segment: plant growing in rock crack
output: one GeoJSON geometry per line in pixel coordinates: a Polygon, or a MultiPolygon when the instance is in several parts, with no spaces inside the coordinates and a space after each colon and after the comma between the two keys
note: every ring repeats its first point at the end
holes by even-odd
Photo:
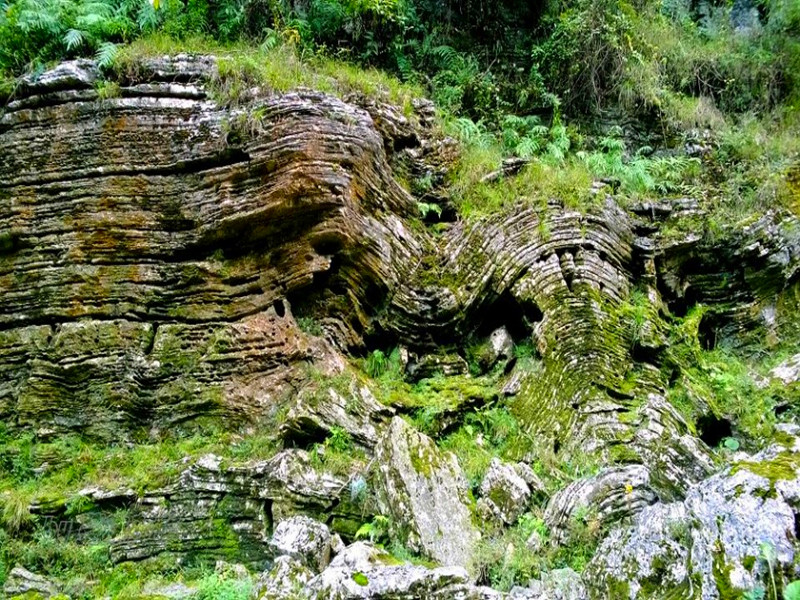
{"type": "Polygon", "coordinates": [[[382,515],[375,515],[370,522],[362,524],[356,532],[355,537],[358,540],[368,539],[370,542],[382,544],[389,541],[389,535],[392,528],[392,522],[389,517],[382,515]]]}
{"type": "Polygon", "coordinates": [[[366,358],[364,362],[364,370],[371,378],[377,378],[384,374],[388,368],[389,362],[386,354],[380,350],[373,350],[366,358]]]}
{"type": "Polygon", "coordinates": [[[777,595],[778,593],[775,578],[775,566],[777,558],[775,548],[768,542],[762,542],[759,547],[761,557],[766,563],[770,577],[774,600],[777,600],[777,595]]]}
{"type": "Polygon", "coordinates": [[[349,475],[357,464],[363,462],[364,454],[360,449],[355,448],[352,437],[349,432],[340,427],[332,427],[329,434],[322,443],[315,444],[310,451],[311,464],[319,469],[324,470],[336,475],[349,475]]]}

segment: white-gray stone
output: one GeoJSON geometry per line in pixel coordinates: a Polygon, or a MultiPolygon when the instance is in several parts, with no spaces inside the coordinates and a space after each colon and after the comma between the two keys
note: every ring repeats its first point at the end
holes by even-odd
{"type": "Polygon", "coordinates": [[[326,525],[304,515],[297,515],[281,521],[276,527],[270,542],[271,547],[277,555],[288,555],[300,561],[314,571],[318,572],[325,568],[330,562],[332,554],[332,543],[333,539],[330,531],[326,525]]]}
{"type": "Polygon", "coordinates": [[[422,553],[447,566],[468,567],[472,562],[472,558],[479,535],[472,522],[468,485],[456,458],[452,453],[440,451],[431,439],[415,430],[399,417],[395,416],[377,449],[376,460],[378,470],[376,485],[379,504],[383,513],[388,515],[408,533],[407,543],[410,549],[422,553]]]}
{"type": "Polygon", "coordinates": [[[505,463],[494,457],[480,487],[480,493],[488,508],[494,516],[509,526],[513,524],[526,509],[531,496],[531,491],[527,483],[519,474],[516,465],[505,463]]]}

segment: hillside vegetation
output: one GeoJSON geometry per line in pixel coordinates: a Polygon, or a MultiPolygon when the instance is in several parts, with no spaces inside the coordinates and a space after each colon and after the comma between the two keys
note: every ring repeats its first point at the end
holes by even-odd
{"type": "MultiPolygon", "coordinates": [[[[197,599],[254,597],[255,577],[207,557],[229,549],[230,563],[240,562],[238,500],[250,510],[254,499],[233,484],[249,464],[274,458],[280,452],[308,453],[308,473],[333,478],[336,495],[321,510],[310,504],[347,542],[369,539],[394,554],[392,559],[427,566],[431,557],[407,546],[402,529],[372,503],[375,440],[366,434],[373,420],[402,416],[433,448],[453,452],[468,484],[470,503],[496,462],[526,464],[541,488],[508,523],[480,519],[481,535],[475,559],[481,583],[506,591],[561,567],[583,572],[611,527],[583,506],[566,526],[565,541],[544,521],[550,496],[611,466],[627,468],[647,461],[633,449],[636,440],[614,432],[644,429],[653,397],[662,393],[682,449],[687,438],[707,451],[710,470],[744,468],[739,451],[755,453],[787,433],[776,427],[800,416],[796,377],[791,386],[773,374],[800,364],[800,322],[792,240],[800,216],[800,0],[0,0],[0,116],[22,96],[34,114],[50,100],[25,98],[19,90],[63,60],[91,58],[101,70],[90,101],[109,106],[121,101],[154,93],[147,110],[164,105],[152,82],[135,80],[144,59],[185,53],[216,56],[216,71],[202,85],[202,97],[182,90],[177,98],[229,111],[225,132],[258,133],[261,119],[276,128],[285,114],[294,119],[312,118],[291,103],[281,107],[252,104],[251,88],[282,93],[305,87],[347,99],[376,98],[398,107],[397,115],[411,117],[423,98],[436,106],[429,143],[455,149],[443,169],[415,172],[385,155],[383,131],[374,133],[377,147],[361,146],[333,126],[359,125],[351,113],[336,114],[346,103],[326,104],[299,151],[288,143],[280,160],[259,158],[258,169],[216,163],[217,158],[182,159],[122,183],[88,184],[74,199],[60,188],[18,202],[14,185],[0,181],[0,210],[7,199],[8,221],[0,229],[0,266],[11,274],[38,237],[74,237],[100,255],[52,259],[54,272],[70,260],[109,268],[95,280],[85,276],[78,292],[98,303],[82,314],[82,297],[68,306],[75,314],[44,318],[22,302],[35,277],[1,280],[16,286],[18,313],[0,330],[60,328],[63,323],[113,329],[118,320],[151,327],[146,359],[119,362],[121,370],[151,363],[159,376],[134,385],[161,387],[174,374],[202,375],[180,394],[176,407],[195,406],[205,421],[197,426],[176,416],[176,430],[147,432],[149,413],[134,436],[114,420],[112,442],[85,434],[73,423],[41,433],[14,414],[13,394],[0,380],[0,416],[10,415],[8,423],[0,421],[0,585],[17,565],[60,580],[73,598],[151,598],[147,583],[189,582],[197,599]],[[140,523],[134,502],[150,507],[175,501],[170,486],[201,458],[213,452],[222,462],[208,493],[208,537],[223,541],[207,553],[175,544],[174,556],[198,554],[197,563],[152,555],[147,561],[112,558],[111,539],[158,538],[159,513],[140,523]],[[262,359],[273,368],[271,350],[220,334],[230,324],[269,314],[292,321],[287,331],[278,328],[262,333],[274,346],[298,342],[274,361],[291,382],[289,400],[282,397],[261,414],[258,426],[234,430],[202,377],[220,366],[262,359]],[[218,169],[218,180],[193,196],[223,205],[298,159],[298,172],[277,181],[287,188],[286,212],[264,215],[246,204],[241,222],[214,223],[178,252],[170,244],[195,226],[178,205],[188,194],[177,184],[169,192],[180,200],[155,225],[144,220],[172,199],[158,184],[192,170],[218,169]],[[558,436],[569,437],[559,422],[553,441],[530,432],[538,414],[548,413],[539,388],[576,411],[584,387],[619,405],[610,450],[563,448],[558,436]],[[577,256],[596,241],[614,238],[632,255],[633,238],[641,235],[661,251],[683,244],[689,249],[663,259],[664,273],[618,270],[608,266],[624,260],[597,250],[598,285],[568,279],[570,260],[594,274],[592,261],[577,256]],[[154,313],[117,312],[113,295],[131,281],[165,287],[167,301],[197,292],[206,314],[186,297],[186,313],[156,305],[154,313]],[[375,206],[345,207],[376,228],[378,242],[340,249],[347,225],[316,208],[305,211],[304,195],[330,205],[372,197],[375,206]],[[544,309],[519,300],[528,291],[516,281],[554,257],[565,291],[544,309]],[[111,233],[127,222],[91,214],[95,194],[102,214],[134,205],[144,242],[133,234],[119,246],[134,258],[129,272],[100,252],[117,246],[111,233]],[[297,156],[337,175],[350,169],[358,191],[330,199],[297,156]],[[294,401],[351,408],[356,425],[346,419],[329,427],[328,414],[297,417],[286,426],[294,401]],[[329,217],[332,223],[301,254],[265,246],[292,243],[329,217]],[[497,266],[481,260],[515,263],[472,297],[472,281],[497,266]],[[40,235],[22,213],[68,215],[40,235]],[[498,359],[486,339],[506,327],[510,348],[498,359]],[[594,382],[577,367],[611,351],[594,382]],[[153,350],[157,335],[183,335],[184,327],[194,337],[153,350]],[[516,230],[515,207],[532,208],[533,216],[516,230]],[[433,360],[416,376],[408,352],[433,360]],[[392,305],[404,283],[417,303],[392,305]],[[398,198],[411,200],[410,209],[394,215],[394,180],[398,198]],[[541,333],[542,312],[565,326],[541,333]],[[240,345],[257,349],[241,358],[226,353],[240,345]],[[330,154],[308,151],[324,135],[330,154]],[[440,315],[453,320],[438,329],[426,320],[440,315]],[[379,262],[388,259],[417,266],[409,271],[379,262]],[[293,228],[271,230],[272,221],[291,220],[293,228]],[[54,522],[79,524],[66,533],[52,528],[54,522]],[[163,259],[158,275],[140,274],[163,259]],[[233,296],[254,294],[243,309],[233,296]],[[551,228],[562,228],[550,252],[551,228]],[[94,490],[116,489],[110,501],[94,490]],[[146,91],[122,90],[132,80],[146,91]],[[657,204],[672,216],[658,220],[657,204]],[[372,281],[388,273],[399,281],[372,281]],[[381,179],[369,169],[386,167],[381,179]]],[[[103,356],[107,346],[139,356],[139,339],[77,337],[81,357],[103,356]]],[[[767,572],[773,578],[768,597],[778,598],[769,548],[751,560],[759,570],[757,586],[729,598],[763,598],[767,572]]],[[[64,386],[66,398],[98,373],[68,371],[44,380],[64,386]]],[[[86,403],[107,406],[117,401],[115,380],[86,394],[86,403]]],[[[681,500],[685,492],[659,480],[659,502],[681,500]]],[[[53,309],[73,288],[53,278],[53,309]]],[[[34,148],[24,131],[27,114],[6,128],[34,148]]],[[[156,129],[132,129],[131,145],[143,144],[156,129]]],[[[633,486],[620,493],[631,514],[633,486]]],[[[714,574],[732,569],[713,558],[714,574]]],[[[0,353],[0,369],[18,356],[0,353]]],[[[101,154],[92,139],[81,152],[101,154]]],[[[31,274],[52,256],[31,263],[31,274]]],[[[0,343],[38,345],[38,339],[0,343]]]]}
{"type": "MultiPolygon", "coordinates": [[[[40,72],[54,60],[93,55],[108,70],[132,55],[184,50],[229,53],[237,73],[245,79],[260,76],[279,89],[302,85],[329,90],[331,78],[368,93],[404,88],[407,93],[390,97],[403,103],[411,95],[427,95],[436,102],[445,131],[463,141],[464,153],[449,185],[462,215],[487,214],[523,196],[540,201],[554,194],[580,207],[592,178],[610,181],[622,197],[693,196],[715,210],[700,226],[710,230],[770,207],[791,207],[797,202],[798,111],[800,103],[800,5],[793,0],[725,3],[676,0],[577,0],[541,2],[437,2],[418,0],[185,0],[13,0],[0,10],[0,66],[5,94],[13,97],[14,75],[40,72]],[[480,180],[510,155],[536,161],[518,177],[487,185],[480,180]]],[[[228,97],[244,86],[233,86],[228,97]]]]}

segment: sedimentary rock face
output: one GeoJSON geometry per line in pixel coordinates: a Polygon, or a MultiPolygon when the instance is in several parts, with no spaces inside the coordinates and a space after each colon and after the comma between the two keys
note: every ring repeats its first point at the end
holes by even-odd
{"type": "MultiPolygon", "coordinates": [[[[517,597],[594,593],[601,597],[627,577],[626,597],[644,597],[660,561],[670,567],[658,580],[677,589],[697,585],[709,599],[720,567],[740,589],[752,585],[764,572],[747,568],[758,529],[767,533],[783,567],[792,562],[797,500],[795,470],[774,481],[756,468],[718,472],[718,460],[690,421],[666,397],[682,366],[670,357],[665,315],[703,303],[714,308],[701,333],[707,338],[758,324],[768,333],[780,315],[778,298],[796,278],[800,248],[796,217],[773,213],[728,231],[712,244],[694,235],[671,243],[653,235],[665,218],[697,209],[686,199],[623,207],[609,196],[578,212],[555,199],[544,208],[522,203],[476,222],[455,221],[435,230],[419,222],[417,201],[401,183],[402,167],[441,169],[451,145],[434,128],[430,105],[420,101],[406,114],[381,101],[301,90],[281,94],[252,89],[236,104],[218,102],[212,95],[217,63],[209,57],[144,58],[136,71],[119,76],[120,96],[102,99],[93,85],[103,75],[92,61],[72,61],[24,82],[0,115],[0,415],[11,432],[47,441],[74,434],[109,444],[129,444],[208,431],[275,433],[272,457],[229,465],[217,455],[186,461],[168,484],[144,489],[90,487],[77,495],[97,511],[130,510],[131,520],[114,530],[110,561],[212,562],[219,557],[266,569],[258,594],[274,599],[302,588],[357,598],[448,597],[493,598],[497,593],[472,585],[479,527],[514,527],[536,502],[553,544],[568,543],[570,523],[589,509],[609,535],[590,566],[591,581],[567,569],[550,573],[517,597]],[[468,482],[461,464],[431,438],[468,426],[465,411],[499,405],[501,396],[530,447],[565,460],[586,455],[614,464],[551,493],[533,470],[530,453],[487,463],[479,478],[468,482]],[[380,351],[371,377],[353,367],[354,356],[397,345],[396,375],[408,396],[424,381],[456,381],[423,435],[404,419],[424,420],[407,397],[379,396],[386,358],[380,351]],[[379,539],[376,516],[413,551],[441,566],[395,565],[375,546],[357,541],[342,551],[331,528],[353,543],[366,530],[379,539]],[[645,300],[633,320],[628,313],[633,290],[645,300]],[[491,374],[498,386],[489,392],[474,382],[491,374]],[[729,527],[758,511],[748,527],[729,527]],[[639,551],[653,559],[634,569],[639,551]],[[519,367],[527,357],[537,368],[519,367]]],[[[31,509],[35,515],[68,516],[66,499],[36,500],[31,509]]],[[[28,572],[16,571],[11,586],[53,587],[28,572]]],[[[791,384],[797,364],[787,361],[772,376],[791,384]]],[[[522,539],[541,552],[546,543],[539,531],[522,539]]],[[[770,466],[776,456],[759,455],[752,461],[770,466]]]]}

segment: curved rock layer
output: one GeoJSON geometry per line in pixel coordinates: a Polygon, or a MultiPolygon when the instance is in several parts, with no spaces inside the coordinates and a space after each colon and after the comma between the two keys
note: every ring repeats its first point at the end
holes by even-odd
{"type": "Polygon", "coordinates": [[[361,350],[380,338],[422,350],[462,342],[484,320],[521,322],[542,356],[545,371],[523,380],[514,406],[534,434],[561,449],[625,450],[625,462],[644,462],[651,470],[651,484],[662,496],[678,493],[711,471],[708,452],[662,396],[669,383],[657,358],[663,345],[656,330],[634,339],[623,323],[620,310],[634,287],[644,289],[656,310],[665,305],[680,308],[700,301],[719,305],[718,318],[727,323],[761,320],[776,297],[795,277],[800,249],[795,222],[770,214],[711,248],[694,238],[667,245],[650,236],[661,218],[687,210],[680,202],[625,211],[609,199],[590,214],[567,210],[554,201],[545,211],[521,206],[476,224],[457,223],[438,236],[414,222],[415,201],[394,179],[392,166],[399,157],[436,161],[423,108],[409,118],[378,102],[355,98],[349,102],[314,92],[261,95],[242,108],[221,106],[211,100],[205,86],[214,73],[213,59],[184,57],[146,61],[122,83],[120,97],[100,99],[93,85],[99,74],[92,61],[69,62],[22,86],[0,117],[0,168],[0,418],[44,436],[75,431],[105,439],[134,438],[148,432],[186,429],[210,420],[232,426],[265,417],[307,381],[309,367],[329,373],[343,368],[338,352],[361,350]],[[322,327],[323,338],[304,334],[297,324],[312,318],[322,327]]]}

